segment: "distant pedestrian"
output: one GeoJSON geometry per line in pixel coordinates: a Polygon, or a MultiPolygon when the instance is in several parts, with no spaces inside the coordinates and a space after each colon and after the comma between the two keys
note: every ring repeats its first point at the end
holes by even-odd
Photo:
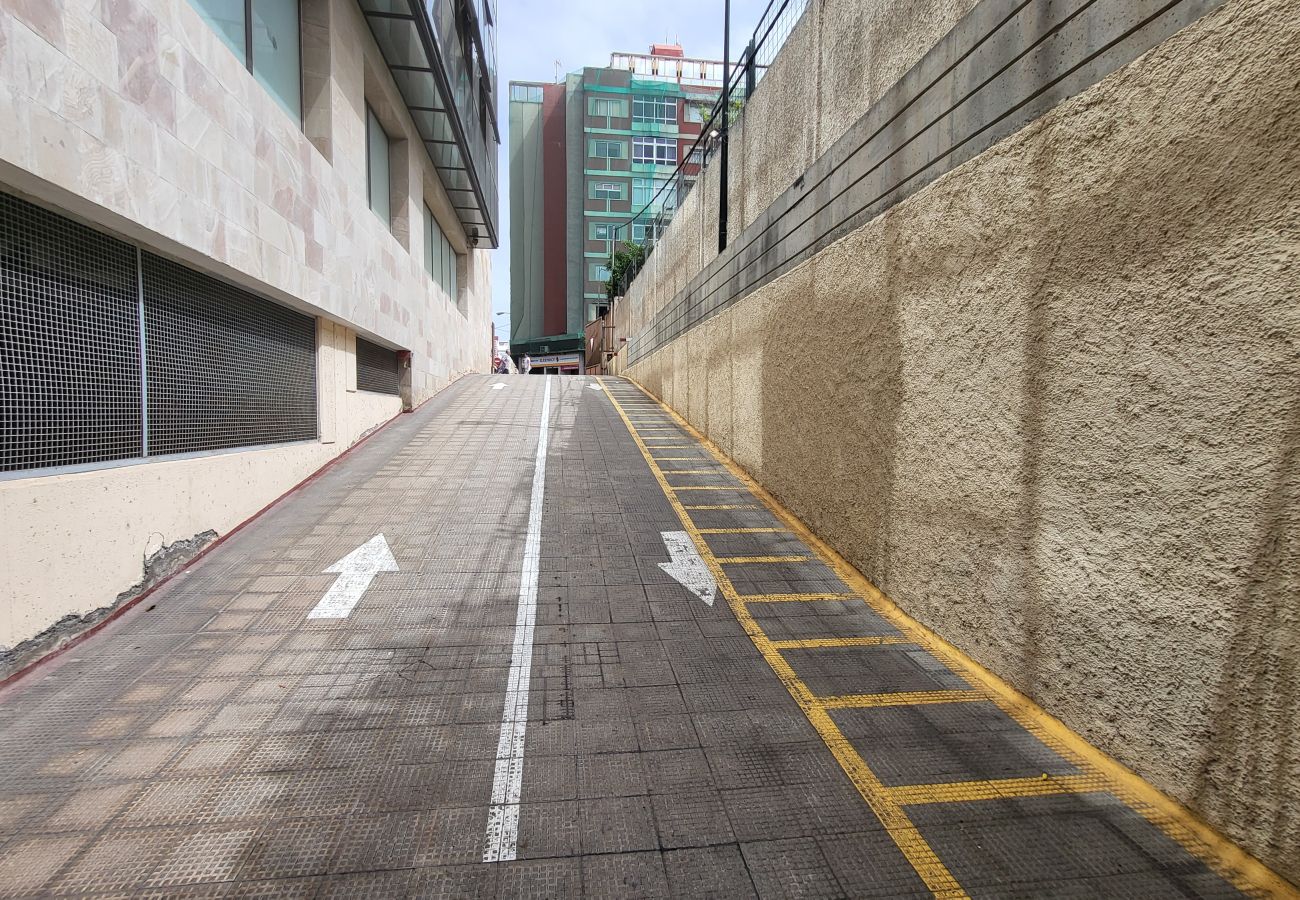
{"type": "Polygon", "coordinates": [[[521,372],[525,375],[530,374],[532,367],[532,362],[529,355],[525,354],[522,360],[521,367],[521,372]]]}

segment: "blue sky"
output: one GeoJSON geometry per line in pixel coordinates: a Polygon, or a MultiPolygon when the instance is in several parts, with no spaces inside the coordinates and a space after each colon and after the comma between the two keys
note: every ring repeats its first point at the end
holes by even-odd
{"type": "MultiPolygon", "coordinates": [[[[607,66],[611,51],[647,52],[651,42],[680,42],[687,56],[720,59],[722,51],[723,0],[661,0],[651,5],[612,0],[499,0],[498,21],[499,114],[502,131],[499,165],[501,175],[500,248],[492,252],[493,310],[506,315],[494,316],[498,336],[508,337],[510,282],[509,264],[508,82],[512,80],[554,81],[558,59],[562,74],[587,66],[607,66]]],[[[766,0],[732,0],[733,43],[744,44],[766,5],[766,0]]],[[[732,46],[733,61],[738,50],[732,46]]]]}

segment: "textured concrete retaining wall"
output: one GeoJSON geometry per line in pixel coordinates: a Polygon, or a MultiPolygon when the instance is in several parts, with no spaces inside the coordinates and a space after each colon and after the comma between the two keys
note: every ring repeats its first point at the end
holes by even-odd
{"type": "MultiPolygon", "coordinates": [[[[1299,25],[1292,0],[1230,0],[1081,93],[721,309],[623,370],[670,403],[910,612],[1293,880],[1300,879],[1300,376],[1300,151],[1299,25]]],[[[695,274],[670,257],[692,253],[706,266],[714,256],[698,237],[672,232],[615,316],[624,335],[644,336],[673,299],[652,275],[676,270],[677,292],[695,274]]],[[[854,80],[829,76],[874,56],[878,41],[867,30],[822,52],[821,103],[854,80]]],[[[760,96],[790,116],[809,88],[795,78],[789,108],[776,96],[788,86],[774,69],[747,111],[747,130],[766,125],[753,114],[760,96]]],[[[688,218],[704,236],[716,220],[711,193],[694,192],[688,218]]]]}

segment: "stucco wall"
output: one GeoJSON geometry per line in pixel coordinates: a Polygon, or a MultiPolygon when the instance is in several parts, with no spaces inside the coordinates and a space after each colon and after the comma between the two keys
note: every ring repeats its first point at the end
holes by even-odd
{"type": "MultiPolygon", "coordinates": [[[[1293,880],[1300,879],[1300,574],[1300,247],[1295,238],[1300,212],[1300,88],[1295,77],[1300,31],[1290,0],[1232,0],[1134,61],[625,371],[681,412],[906,609],[1293,880]]],[[[625,334],[642,326],[652,287],[642,275],[616,317],[625,334]]],[[[821,101],[848,88],[833,85],[824,47],[821,101]]],[[[871,57],[870,31],[851,52],[871,57]]],[[[759,91],[781,89],[771,74],[759,91]]]]}
{"type": "Polygon", "coordinates": [[[2,481],[0,485],[0,652],[29,639],[64,616],[100,610],[141,581],[143,560],[160,547],[212,531],[222,535],[400,410],[398,398],[355,392],[356,334],[411,351],[411,399],[417,404],[468,371],[486,371],[490,360],[490,275],[488,251],[470,249],[355,0],[302,0],[305,122],[301,128],[254,79],[185,0],[104,0],[95,4],[0,0],[0,189],[25,196],[151,250],[318,317],[319,442],[2,481]],[[364,118],[367,104],[375,109],[392,141],[392,228],[368,209],[364,118]],[[462,259],[459,297],[450,297],[424,271],[421,203],[427,203],[462,259]]]}

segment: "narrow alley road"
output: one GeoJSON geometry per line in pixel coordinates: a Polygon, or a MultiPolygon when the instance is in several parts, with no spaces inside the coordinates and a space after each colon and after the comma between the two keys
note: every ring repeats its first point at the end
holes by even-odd
{"type": "Polygon", "coordinates": [[[468,377],[385,430],[242,530],[113,625],[0,694],[0,895],[368,897],[1229,897],[1260,875],[1179,811],[895,611],[632,383],[586,377],[468,377]]]}

